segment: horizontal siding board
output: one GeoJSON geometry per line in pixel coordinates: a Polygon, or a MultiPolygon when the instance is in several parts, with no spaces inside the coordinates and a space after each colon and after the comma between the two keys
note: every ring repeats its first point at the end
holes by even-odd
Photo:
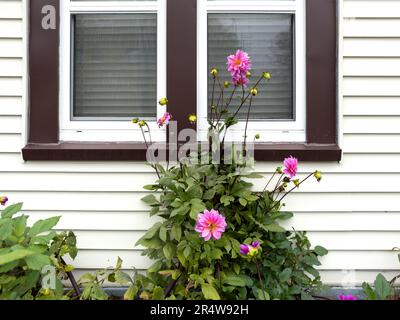
{"type": "Polygon", "coordinates": [[[8,0],[6,1],[0,1],[0,19],[12,19],[21,18],[23,17],[22,2],[21,0],[19,1],[8,0]]]}
{"type": "Polygon", "coordinates": [[[400,57],[400,39],[396,38],[344,38],[342,45],[343,56],[346,57],[400,57]]]}
{"type": "MultiPolygon", "coordinates": [[[[289,220],[280,222],[284,227],[289,230],[293,228],[300,231],[330,232],[337,231],[387,231],[400,232],[400,212],[354,212],[339,211],[337,212],[294,212],[293,218],[289,220]]],[[[30,217],[30,224],[42,219],[46,219],[55,216],[62,216],[57,228],[64,230],[99,231],[114,231],[116,235],[120,231],[143,231],[149,229],[153,224],[161,219],[155,216],[150,217],[148,211],[136,212],[119,212],[115,211],[105,212],[96,211],[92,212],[78,211],[63,211],[59,210],[51,211],[41,211],[24,211],[22,212],[30,217]]]]}
{"type": "Polygon", "coordinates": [[[350,289],[355,287],[359,287],[365,282],[372,284],[375,280],[378,273],[382,273],[385,277],[389,281],[399,274],[399,270],[370,270],[366,271],[362,270],[328,270],[330,271],[321,270],[320,273],[322,281],[326,284],[332,286],[338,286],[344,289],[350,289]]]}
{"type": "Polygon", "coordinates": [[[20,116],[0,116],[0,133],[21,133],[22,131],[22,120],[20,116]]]}
{"type": "Polygon", "coordinates": [[[373,1],[369,0],[343,0],[343,16],[346,18],[350,17],[369,18],[400,18],[400,4],[398,1],[388,0],[377,0],[373,1]]]}
{"type": "Polygon", "coordinates": [[[22,38],[23,34],[23,26],[22,19],[0,19],[0,38],[22,38]]]}
{"type": "Polygon", "coordinates": [[[343,151],[347,153],[400,153],[400,134],[346,134],[343,138],[343,151]]]}
{"type": "Polygon", "coordinates": [[[368,38],[375,37],[379,38],[384,37],[384,38],[393,37],[395,38],[400,37],[400,19],[359,19],[345,18],[343,24],[343,34],[345,38],[352,37],[364,37],[368,38]]]}
{"type": "Polygon", "coordinates": [[[23,92],[23,85],[22,78],[18,77],[0,77],[0,96],[22,96],[23,92]]]}
{"type": "MultiPolygon", "coordinates": [[[[17,191],[40,191],[49,192],[53,191],[66,192],[74,191],[91,192],[148,192],[142,186],[153,183],[157,178],[155,174],[147,173],[127,173],[123,174],[117,173],[47,173],[40,172],[36,173],[22,173],[0,172],[0,190],[17,191]]],[[[296,192],[301,193],[305,192],[309,193],[316,192],[324,193],[337,192],[400,192],[400,173],[374,174],[362,174],[326,173],[319,184],[314,178],[302,185],[296,192]]],[[[271,174],[266,174],[264,179],[247,179],[254,185],[253,190],[262,192],[271,174]]],[[[277,183],[278,177],[270,183],[270,189],[277,183]]],[[[304,174],[299,174],[297,178],[302,179],[307,176],[304,174]]]]}
{"type": "Polygon", "coordinates": [[[344,87],[343,92],[344,96],[396,96],[400,96],[400,77],[345,77],[343,81],[343,85],[344,87]]]}
{"type": "Polygon", "coordinates": [[[400,115],[400,97],[344,97],[343,102],[343,110],[344,116],[351,115],[400,115]]]}
{"type": "MultiPolygon", "coordinates": [[[[32,211],[58,210],[71,211],[125,211],[129,212],[146,211],[150,209],[140,200],[145,194],[144,193],[118,192],[115,193],[105,192],[11,192],[4,190],[2,191],[8,195],[12,202],[25,202],[25,210],[32,211]]],[[[399,193],[324,193],[315,193],[294,193],[285,199],[286,205],[284,210],[300,212],[364,211],[369,212],[385,211],[390,212],[399,212],[400,208],[399,193]]]]}
{"type": "Polygon", "coordinates": [[[19,58],[23,56],[23,52],[24,52],[22,39],[4,39],[0,38],[0,57],[6,58],[7,57],[17,57],[19,58]]]}
{"type": "Polygon", "coordinates": [[[343,120],[343,133],[375,133],[379,134],[384,133],[400,133],[400,116],[345,116],[343,120]]]}
{"type": "Polygon", "coordinates": [[[348,58],[343,59],[342,71],[344,76],[363,76],[367,77],[400,76],[400,58],[348,58]]]}
{"type": "Polygon", "coordinates": [[[1,134],[0,132],[0,154],[3,153],[13,153],[20,152],[22,139],[20,134],[1,134]]]}
{"type": "Polygon", "coordinates": [[[21,77],[23,74],[22,58],[0,58],[0,77],[5,77],[9,76],[14,77],[21,77]]]}
{"type": "MultiPolygon", "coordinates": [[[[329,251],[389,251],[393,249],[399,238],[400,232],[345,232],[341,231],[329,232],[324,231],[322,232],[308,232],[308,237],[313,245],[320,245],[324,247],[329,251]]],[[[145,233],[145,231],[121,231],[117,232],[109,231],[76,231],[77,241],[77,245],[79,249],[86,249],[94,250],[100,248],[107,250],[122,250],[143,249],[140,246],[136,247],[135,244],[145,233]],[[98,239],[95,241],[92,239],[98,239]]]]}

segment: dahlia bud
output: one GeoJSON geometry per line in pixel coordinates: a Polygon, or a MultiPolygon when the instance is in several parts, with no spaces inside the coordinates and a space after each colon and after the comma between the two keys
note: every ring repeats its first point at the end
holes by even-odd
{"type": "Polygon", "coordinates": [[[1,196],[3,197],[0,197],[0,205],[5,206],[9,199],[5,196],[1,196]]]}
{"type": "Polygon", "coordinates": [[[163,106],[167,105],[169,101],[168,100],[167,98],[162,98],[159,102],[160,105],[163,106]]]}
{"type": "Polygon", "coordinates": [[[267,80],[270,80],[271,78],[271,74],[268,72],[263,72],[263,78],[267,80]]]}
{"type": "Polygon", "coordinates": [[[212,68],[211,70],[211,74],[215,79],[217,77],[218,73],[218,69],[216,68],[212,68]]]}
{"type": "Polygon", "coordinates": [[[283,171],[282,167],[278,167],[276,170],[277,173],[282,174],[283,172],[283,171]]]}
{"type": "Polygon", "coordinates": [[[195,124],[197,121],[197,116],[195,114],[191,114],[188,118],[188,119],[191,124],[195,124]]]}
{"type": "Polygon", "coordinates": [[[142,127],[146,126],[147,125],[146,121],[142,120],[140,121],[139,122],[139,126],[142,127]]]}
{"type": "Polygon", "coordinates": [[[290,178],[288,177],[284,177],[283,182],[288,183],[290,182],[290,178]]]}
{"type": "Polygon", "coordinates": [[[252,75],[253,74],[249,71],[247,71],[246,76],[248,78],[250,78],[252,75]]]}
{"type": "Polygon", "coordinates": [[[132,122],[133,124],[137,124],[139,121],[139,119],[138,118],[134,118],[133,120],[132,118],[132,122]]]}
{"type": "Polygon", "coordinates": [[[250,91],[253,96],[257,96],[258,92],[257,88],[252,88],[250,91]]]}
{"type": "Polygon", "coordinates": [[[257,133],[255,136],[255,139],[258,140],[260,139],[260,134],[257,133]]]}
{"type": "Polygon", "coordinates": [[[224,87],[227,88],[230,86],[230,83],[227,81],[224,82],[224,87]]]}
{"type": "Polygon", "coordinates": [[[301,186],[300,185],[300,180],[298,179],[294,180],[293,181],[294,185],[297,187],[301,186]]]}
{"type": "Polygon", "coordinates": [[[322,173],[320,171],[316,171],[314,174],[314,176],[317,180],[319,183],[322,179],[322,173]]]}

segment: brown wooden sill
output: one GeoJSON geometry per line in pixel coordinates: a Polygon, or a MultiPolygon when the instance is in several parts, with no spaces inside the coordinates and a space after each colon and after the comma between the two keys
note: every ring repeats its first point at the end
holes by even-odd
{"type": "MultiPolygon", "coordinates": [[[[40,144],[30,143],[22,149],[23,159],[26,161],[146,161],[146,147],[144,143],[81,143],[63,142],[58,144],[40,144]]],[[[336,144],[264,144],[258,143],[255,148],[255,159],[259,161],[280,161],[284,158],[291,155],[298,158],[301,161],[341,161],[342,150],[336,144]]]]}

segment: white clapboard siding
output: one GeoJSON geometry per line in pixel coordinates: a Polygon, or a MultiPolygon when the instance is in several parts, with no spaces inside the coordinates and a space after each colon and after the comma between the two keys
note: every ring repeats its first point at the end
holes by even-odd
{"type": "Polygon", "coordinates": [[[0,114],[1,116],[6,115],[22,115],[22,111],[23,107],[22,97],[0,97],[0,114]]]}
{"type": "MultiPolygon", "coordinates": [[[[322,261],[321,271],[322,279],[328,284],[340,286],[358,286],[364,281],[372,282],[379,271],[390,279],[400,270],[397,254],[392,248],[400,245],[400,158],[400,1],[388,0],[340,0],[341,16],[340,57],[340,142],[344,153],[341,163],[300,163],[300,177],[319,169],[324,173],[321,184],[312,179],[286,200],[285,210],[294,212],[294,218],[282,223],[285,228],[307,231],[313,244],[323,245],[331,251],[322,261]]],[[[156,176],[151,168],[142,162],[22,162],[21,149],[25,142],[27,111],[27,63],[26,0],[0,0],[0,195],[5,194],[14,202],[24,202],[24,214],[30,215],[30,223],[57,215],[62,216],[57,230],[74,230],[78,238],[78,246],[81,250],[75,262],[77,276],[89,271],[114,266],[119,255],[124,261],[124,269],[131,273],[133,267],[143,271],[152,263],[141,255],[140,247],[135,247],[136,240],[160,218],[148,216],[148,208],[140,199],[147,193],[142,186],[154,182],[156,176]]],[[[257,163],[256,171],[266,175],[265,179],[253,180],[255,190],[261,190],[267,178],[281,163],[257,163]]]]}
{"type": "Polygon", "coordinates": [[[396,116],[400,115],[400,97],[389,97],[344,97],[343,102],[343,112],[345,116],[350,115],[362,116],[375,115],[381,115],[396,116]]]}

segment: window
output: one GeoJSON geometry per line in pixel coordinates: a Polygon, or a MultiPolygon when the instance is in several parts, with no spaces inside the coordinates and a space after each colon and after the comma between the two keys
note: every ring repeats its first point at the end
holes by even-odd
{"type": "MultiPolygon", "coordinates": [[[[259,133],[262,141],[277,142],[306,142],[305,125],[305,59],[305,0],[273,1],[268,0],[250,1],[243,1],[233,0],[227,1],[199,0],[199,88],[198,92],[199,102],[200,130],[202,138],[206,137],[207,121],[207,104],[210,108],[211,101],[212,81],[205,70],[210,70],[214,66],[225,73],[226,67],[226,56],[234,52],[238,49],[242,49],[249,53],[253,63],[252,73],[256,79],[264,71],[269,71],[272,75],[272,79],[267,85],[263,84],[252,108],[249,126],[249,137],[259,133]],[[208,102],[205,98],[207,90],[208,80],[208,102]]],[[[230,140],[242,140],[247,109],[243,108],[238,115],[242,121],[230,130],[230,140]]],[[[238,99],[242,93],[238,91],[236,95],[238,99]]]]}
{"type": "MultiPolygon", "coordinates": [[[[208,76],[211,65],[225,70],[225,57],[239,48],[249,51],[254,64],[253,75],[265,70],[271,71],[273,79],[261,88],[254,110],[256,115],[251,119],[250,133],[260,133],[263,140],[254,147],[256,160],[278,160],[290,154],[304,161],[336,161],[341,159],[341,151],[337,143],[337,51],[337,0],[119,0],[84,1],[80,0],[39,0],[30,2],[29,60],[30,95],[29,100],[29,128],[28,143],[23,149],[24,160],[146,160],[146,149],[139,130],[128,121],[134,116],[146,118],[154,130],[153,141],[165,141],[167,132],[156,127],[155,120],[164,111],[157,106],[157,100],[165,95],[170,99],[169,110],[178,124],[178,130],[196,127],[188,122],[188,114],[198,113],[200,119],[197,130],[201,139],[205,129],[209,89],[208,76]],[[42,28],[43,6],[53,5],[58,15],[56,28],[42,28]]],[[[243,129],[239,122],[229,139],[242,139],[243,129]]],[[[169,152],[176,152],[172,145],[174,138],[169,140],[169,152]]]]}
{"type": "Polygon", "coordinates": [[[147,120],[157,141],[165,141],[165,130],[157,128],[156,119],[164,112],[156,106],[158,99],[166,95],[166,40],[165,1],[106,1],[94,1],[66,0],[61,2],[61,21],[60,62],[61,74],[60,97],[60,141],[141,141],[141,131],[130,123],[130,119],[137,117],[147,120]]]}

